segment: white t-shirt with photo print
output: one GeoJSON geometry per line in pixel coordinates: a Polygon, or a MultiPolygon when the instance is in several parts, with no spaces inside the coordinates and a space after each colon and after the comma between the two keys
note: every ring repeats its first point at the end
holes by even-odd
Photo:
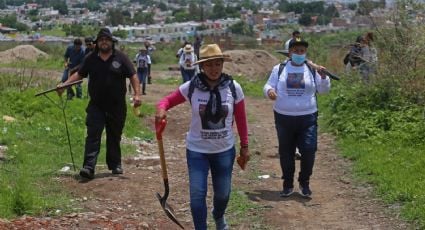
{"type": "MultiPolygon", "coordinates": [[[[236,101],[234,101],[230,87],[225,87],[219,91],[222,101],[222,112],[219,118],[215,120],[208,116],[205,112],[210,96],[210,92],[206,91],[201,91],[195,88],[191,97],[192,115],[189,130],[186,136],[186,145],[189,150],[204,153],[216,153],[226,151],[234,146],[235,139],[233,131],[233,117],[234,105],[244,99],[244,95],[241,86],[234,80],[236,95],[236,101]]],[[[190,81],[180,85],[179,90],[186,100],[189,100],[188,96],[190,81]]]]}

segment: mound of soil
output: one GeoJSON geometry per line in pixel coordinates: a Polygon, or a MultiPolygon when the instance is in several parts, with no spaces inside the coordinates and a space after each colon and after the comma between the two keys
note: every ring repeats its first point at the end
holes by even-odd
{"type": "Polygon", "coordinates": [[[233,61],[231,62],[226,62],[224,66],[224,72],[234,76],[236,75],[247,76],[256,80],[268,78],[273,66],[279,63],[279,59],[278,59],[266,51],[264,50],[231,50],[223,52],[230,56],[233,61]]]}
{"type": "Polygon", "coordinates": [[[35,60],[42,57],[48,57],[48,54],[42,51],[31,45],[20,45],[11,49],[1,52],[0,53],[0,63],[10,63],[15,62],[21,60],[35,60]]]}

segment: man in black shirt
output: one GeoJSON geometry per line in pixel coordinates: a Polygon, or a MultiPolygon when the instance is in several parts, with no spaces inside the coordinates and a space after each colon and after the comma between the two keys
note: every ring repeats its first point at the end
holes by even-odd
{"type": "MultiPolygon", "coordinates": [[[[102,28],[99,32],[95,41],[96,45],[95,50],[86,56],[79,70],[70,77],[64,84],[79,80],[90,75],[90,80],[88,83],[88,89],[90,100],[86,109],[87,116],[86,118],[87,134],[86,138],[83,168],[80,171],[80,176],[89,179],[93,179],[98,155],[100,151],[101,138],[103,129],[106,129],[106,161],[108,168],[114,174],[122,174],[121,154],[120,143],[126,117],[126,78],[129,78],[134,91],[133,99],[134,107],[141,106],[140,91],[140,85],[133,65],[126,55],[114,47],[116,41],[112,36],[111,32],[106,28],[102,28]]],[[[58,90],[59,94],[64,90],[58,90]]]]}

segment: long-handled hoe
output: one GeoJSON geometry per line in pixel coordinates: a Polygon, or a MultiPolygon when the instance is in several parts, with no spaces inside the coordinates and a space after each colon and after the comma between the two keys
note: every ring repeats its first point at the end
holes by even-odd
{"type": "Polygon", "coordinates": [[[55,91],[59,89],[64,89],[83,82],[83,80],[79,80],[68,84],[62,85],[61,87],[57,87],[38,93],[35,96],[37,97],[41,95],[43,95],[50,101],[62,110],[62,112],[64,119],[67,137],[69,148],[70,153],[73,166],[73,170],[76,171],[76,169],[73,156],[72,148],[70,140],[70,136],[68,127],[66,115],[65,111],[67,103],[68,100],[63,101],[62,97],[60,97],[61,101],[61,103],[60,104],[56,102],[49,97],[48,98],[47,93],[55,91]]]}
{"type": "Polygon", "coordinates": [[[163,196],[162,196],[158,193],[156,193],[156,197],[157,197],[163,209],[168,217],[175,223],[183,229],[185,229],[184,228],[177,219],[174,213],[174,210],[168,205],[166,201],[168,197],[169,193],[169,189],[168,176],[166,163],[162,138],[162,133],[164,130],[166,125],[166,121],[167,120],[163,119],[160,121],[155,123],[156,132],[156,136],[158,144],[159,151],[160,157],[160,164],[161,164],[163,183],[164,181],[165,192],[163,196]]]}

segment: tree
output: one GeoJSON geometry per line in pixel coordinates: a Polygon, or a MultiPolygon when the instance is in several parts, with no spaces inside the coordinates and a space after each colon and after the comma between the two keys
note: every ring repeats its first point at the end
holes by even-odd
{"type": "Polygon", "coordinates": [[[333,4],[331,5],[327,8],[325,10],[324,15],[331,18],[334,17],[339,17],[339,13],[335,6],[333,4]]]}
{"type": "Polygon", "coordinates": [[[168,9],[167,5],[163,2],[162,1],[158,4],[158,8],[162,11],[167,11],[168,9]]]}
{"type": "Polygon", "coordinates": [[[212,15],[209,17],[214,20],[216,19],[225,18],[225,16],[226,18],[225,7],[222,0],[215,0],[215,3],[212,10],[212,15]]]}
{"type": "Polygon", "coordinates": [[[194,20],[196,21],[200,21],[201,17],[200,12],[201,12],[199,7],[198,6],[195,2],[196,1],[191,1],[189,4],[188,12],[190,16],[191,15],[192,15],[194,20]]]}
{"type": "Polygon", "coordinates": [[[357,8],[357,4],[355,3],[352,3],[348,4],[348,9],[352,10],[356,10],[357,8]]]}
{"type": "Polygon", "coordinates": [[[118,9],[110,8],[107,14],[107,22],[113,26],[121,25],[124,24],[124,16],[122,14],[120,9],[118,9]]]}
{"type": "Polygon", "coordinates": [[[38,16],[39,12],[38,9],[32,9],[34,10],[30,10],[28,13],[29,16],[38,16]]]}
{"type": "Polygon", "coordinates": [[[253,28],[243,21],[241,21],[237,23],[229,27],[230,31],[235,34],[246,35],[250,36],[254,34],[253,28]]]}
{"type": "Polygon", "coordinates": [[[115,31],[111,34],[113,34],[113,36],[119,37],[124,39],[128,37],[128,32],[124,30],[119,30],[115,31]]]}
{"type": "Polygon", "coordinates": [[[153,24],[155,23],[153,18],[154,14],[152,13],[148,13],[138,12],[134,15],[133,22],[140,24],[153,24]]]}
{"type": "Polygon", "coordinates": [[[175,21],[177,22],[181,22],[188,21],[191,19],[191,15],[187,12],[181,9],[179,9],[173,12],[173,16],[175,17],[175,21]]]}
{"type": "Polygon", "coordinates": [[[299,24],[305,26],[310,26],[312,22],[311,16],[313,15],[310,14],[302,14],[298,21],[299,24]]]}
{"type": "Polygon", "coordinates": [[[98,2],[95,0],[88,0],[87,3],[87,8],[91,11],[96,11],[100,10],[100,6],[98,2]]]}
{"type": "Polygon", "coordinates": [[[56,0],[58,1],[54,1],[51,3],[51,7],[52,5],[53,9],[58,10],[60,14],[65,15],[69,14],[68,13],[68,8],[65,0],[56,0]]]}

